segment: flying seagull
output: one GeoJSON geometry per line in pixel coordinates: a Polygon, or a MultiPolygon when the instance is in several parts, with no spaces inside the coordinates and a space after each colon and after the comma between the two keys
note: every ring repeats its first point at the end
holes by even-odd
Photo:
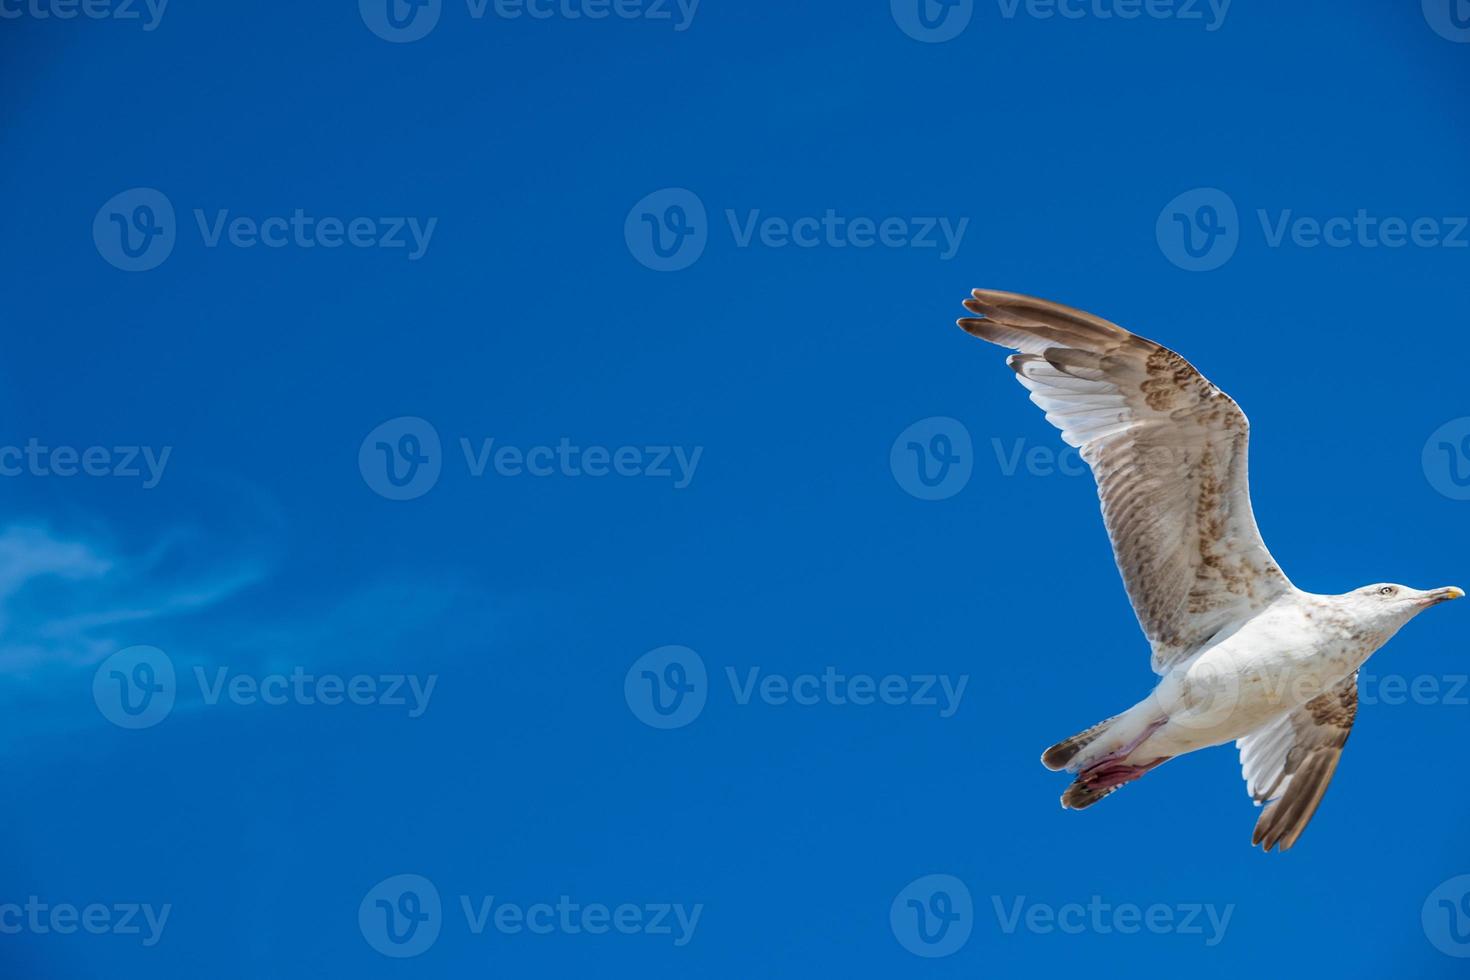
{"type": "Polygon", "coordinates": [[[1326,792],[1357,714],[1357,672],[1366,659],[1423,609],[1466,594],[1456,586],[1425,591],[1380,583],[1339,595],[1314,595],[1293,587],[1265,546],[1253,517],[1247,476],[1248,421],[1235,402],[1176,353],[1099,317],[1049,301],[1012,293],[976,289],[963,305],[977,317],[961,318],[958,325],[976,337],[1016,351],[1006,362],[1068,444],[1079,449],[1097,481],[1105,525],[1126,590],[1152,651],[1152,668],[1160,678],[1153,692],[1133,707],[1045,750],[1042,764],[1077,777],[1060,800],[1066,809],[1085,809],[1176,756],[1235,740],[1249,794],[1264,811],[1256,823],[1252,843],[1284,851],[1296,843],[1326,792]]]}

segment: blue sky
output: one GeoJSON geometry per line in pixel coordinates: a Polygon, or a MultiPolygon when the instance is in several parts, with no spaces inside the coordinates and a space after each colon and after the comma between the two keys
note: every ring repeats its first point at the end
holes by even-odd
{"type": "Polygon", "coordinates": [[[1183,352],[1250,414],[1256,513],[1271,549],[1300,588],[1331,593],[1386,579],[1426,587],[1470,580],[1470,398],[1466,394],[1470,10],[1447,3],[968,2],[758,3],[559,0],[239,7],[103,2],[68,20],[61,0],[0,0],[6,353],[0,362],[0,658],[9,802],[0,815],[0,970],[20,977],[885,976],[1241,974],[1263,965],[1346,977],[1458,975],[1470,946],[1470,788],[1459,774],[1470,709],[1465,610],[1450,605],[1412,624],[1369,665],[1358,726],[1324,805],[1298,847],[1282,857],[1249,848],[1253,810],[1229,747],[1174,762],[1087,813],[1062,812],[1041,749],[1142,697],[1153,679],[1085,478],[993,350],[951,326],[972,286],[1036,293],[1096,311],[1183,352]],[[951,437],[952,475],[928,488],[904,456],[911,428],[951,437]],[[948,924],[917,934],[911,901],[948,924]]]}

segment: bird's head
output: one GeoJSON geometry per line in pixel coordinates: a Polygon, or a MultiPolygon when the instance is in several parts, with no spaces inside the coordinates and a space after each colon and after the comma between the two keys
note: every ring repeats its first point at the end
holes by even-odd
{"type": "Polygon", "coordinates": [[[1429,607],[1466,596],[1461,588],[1451,586],[1428,590],[1419,590],[1391,583],[1379,583],[1358,589],[1341,597],[1355,618],[1366,623],[1395,629],[1429,607]]]}

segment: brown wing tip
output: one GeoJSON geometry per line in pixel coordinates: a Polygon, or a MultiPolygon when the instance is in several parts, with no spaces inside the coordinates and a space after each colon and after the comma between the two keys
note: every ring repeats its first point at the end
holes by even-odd
{"type": "Polygon", "coordinates": [[[1270,836],[1263,834],[1253,835],[1253,845],[1261,846],[1264,853],[1269,853],[1274,849],[1279,853],[1284,853],[1291,849],[1296,840],[1295,836],[1277,833],[1270,836]]]}
{"type": "Polygon", "coordinates": [[[1269,853],[1274,847],[1283,852],[1289,849],[1294,840],[1288,840],[1287,826],[1280,809],[1279,800],[1268,805],[1257,821],[1252,834],[1252,846],[1261,846],[1264,852],[1269,853]]]}
{"type": "Polygon", "coordinates": [[[978,318],[966,317],[956,320],[957,325],[971,335],[982,339],[986,339],[984,333],[986,321],[978,318]]]}
{"type": "Polygon", "coordinates": [[[971,292],[974,301],[978,301],[992,305],[999,305],[1009,302],[1045,302],[1036,297],[1014,292],[989,289],[975,288],[971,292]]]}
{"type": "Polygon", "coordinates": [[[962,305],[970,312],[978,316],[994,319],[998,314],[1004,318],[1007,314],[1006,305],[1021,302],[1042,302],[1017,294],[992,290],[974,289],[969,297],[962,300],[962,305]]]}
{"type": "Polygon", "coordinates": [[[962,301],[963,306],[971,312],[980,316],[992,316],[1009,305],[1020,304],[1034,304],[1051,305],[1046,301],[1018,293],[977,288],[971,290],[971,295],[962,301]]]}

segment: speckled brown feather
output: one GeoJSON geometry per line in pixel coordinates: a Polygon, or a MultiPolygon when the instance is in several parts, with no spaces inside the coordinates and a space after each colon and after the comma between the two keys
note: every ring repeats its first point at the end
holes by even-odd
{"type": "Polygon", "coordinates": [[[1320,694],[1263,731],[1239,742],[1250,789],[1257,804],[1269,803],[1255,826],[1252,842],[1269,851],[1274,847],[1284,852],[1296,843],[1315,813],[1331,781],[1356,718],[1358,703],[1357,673],[1352,674],[1333,689],[1320,694]],[[1254,774],[1247,763],[1257,751],[1268,755],[1265,774],[1254,774]],[[1277,755],[1282,758],[1279,770],[1270,764],[1277,755]]]}
{"type": "Polygon", "coordinates": [[[1020,352],[1007,360],[1035,401],[1091,467],[1098,484],[1104,519],[1128,594],[1153,650],[1153,668],[1160,673],[1197,652],[1229,624],[1249,617],[1291,586],[1262,542],[1250,505],[1247,468],[1249,422],[1236,404],[1177,353],[1096,316],[1035,297],[977,289],[964,307],[980,316],[960,319],[958,325],[974,336],[1020,352]]]}

